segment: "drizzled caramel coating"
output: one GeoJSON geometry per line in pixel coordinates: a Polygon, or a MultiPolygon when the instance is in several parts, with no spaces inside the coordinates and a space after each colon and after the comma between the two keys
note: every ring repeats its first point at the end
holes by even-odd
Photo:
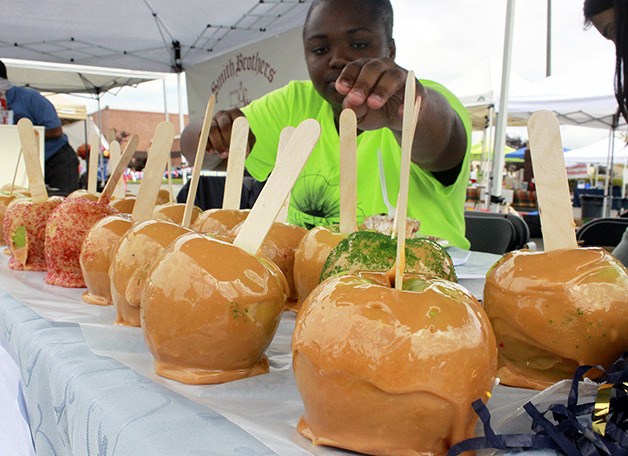
{"type": "Polygon", "coordinates": [[[332,231],[327,227],[315,227],[306,234],[298,245],[295,253],[294,268],[293,274],[294,278],[294,284],[297,295],[297,302],[290,306],[290,310],[298,312],[302,304],[307,297],[318,284],[323,266],[329,255],[333,249],[347,235],[332,231]]]}
{"type": "Polygon", "coordinates": [[[95,224],[88,233],[83,242],[79,260],[84,279],[88,290],[81,296],[84,302],[97,305],[111,305],[112,301],[110,285],[109,271],[111,263],[121,239],[132,226],[132,222],[128,214],[119,214],[106,217],[95,224]]]}
{"type": "MultiPolygon", "coordinates": [[[[178,237],[192,231],[172,222],[149,220],[133,226],[124,236],[121,240],[116,251],[109,271],[111,292],[113,302],[116,307],[117,315],[116,323],[127,326],[140,327],[140,305],[141,293],[146,281],[148,272],[161,253],[178,237]]],[[[178,280],[180,273],[178,273],[172,278],[178,280]]]]}
{"type": "Polygon", "coordinates": [[[246,210],[212,209],[209,209],[200,214],[196,220],[191,226],[194,230],[204,234],[232,237],[232,230],[238,225],[246,219],[250,211],[246,210]]]}
{"type": "Polygon", "coordinates": [[[281,271],[272,263],[253,256],[230,244],[196,233],[191,233],[180,237],[167,248],[151,270],[141,298],[142,324],[147,344],[155,358],[154,367],[157,374],[183,383],[198,384],[221,383],[268,372],[268,361],[264,353],[276,331],[287,294],[287,285],[281,271]]]}
{"type": "Polygon", "coordinates": [[[333,277],[321,283],[306,300],[297,318],[292,347],[295,378],[306,410],[298,425],[298,431],[313,442],[371,454],[431,454],[444,455],[450,446],[474,435],[475,415],[470,404],[477,399],[486,399],[494,383],[497,356],[494,335],[481,305],[462,287],[449,281],[411,274],[404,275],[404,291],[398,291],[390,287],[385,273],[370,272],[333,277]]]}
{"type": "Polygon", "coordinates": [[[623,265],[604,250],[596,247],[545,252],[516,251],[507,253],[488,273],[484,293],[484,306],[494,328],[499,350],[499,366],[498,375],[504,384],[526,388],[543,389],[562,379],[571,379],[579,365],[602,365],[607,367],[628,348],[628,273],[623,265]]]}

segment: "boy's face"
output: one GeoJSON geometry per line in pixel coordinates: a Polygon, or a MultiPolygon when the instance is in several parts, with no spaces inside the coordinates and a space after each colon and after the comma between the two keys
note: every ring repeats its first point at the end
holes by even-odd
{"type": "Polygon", "coordinates": [[[342,109],[343,96],[336,91],[334,83],[347,63],[360,59],[395,57],[395,46],[387,40],[384,23],[371,11],[364,11],[364,6],[355,0],[321,2],[313,11],[304,27],[304,44],[305,58],[311,80],[318,93],[338,112],[342,109]]]}

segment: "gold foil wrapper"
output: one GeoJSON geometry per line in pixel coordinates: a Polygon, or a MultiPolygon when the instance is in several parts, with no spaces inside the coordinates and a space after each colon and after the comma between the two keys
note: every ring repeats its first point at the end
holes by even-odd
{"type": "MultiPolygon", "coordinates": [[[[603,436],[605,435],[607,420],[608,422],[608,417],[611,411],[611,406],[610,401],[613,385],[609,384],[603,384],[598,390],[592,418],[592,427],[593,431],[603,436]]],[[[626,394],[628,392],[628,382],[624,382],[618,385],[618,386],[622,388],[626,394]]]]}

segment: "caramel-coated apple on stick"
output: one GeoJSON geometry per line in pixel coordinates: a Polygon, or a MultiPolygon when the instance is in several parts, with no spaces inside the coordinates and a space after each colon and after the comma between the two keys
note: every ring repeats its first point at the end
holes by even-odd
{"type": "MultiPolygon", "coordinates": [[[[189,226],[194,207],[194,197],[200,176],[203,155],[207,139],[207,135],[215,105],[215,97],[211,96],[207,104],[202,130],[207,134],[199,142],[188,194],[182,218],[184,225],[162,220],[140,220],[129,229],[120,240],[118,246],[114,249],[109,270],[111,296],[117,312],[116,324],[140,327],[140,295],[146,281],[146,276],[153,263],[170,243],[183,234],[190,232],[189,226]]],[[[158,158],[152,167],[150,179],[154,179],[153,185],[159,187],[161,180],[161,175],[167,156],[158,158]]]]}
{"type": "Polygon", "coordinates": [[[305,235],[297,247],[295,254],[294,267],[294,283],[298,301],[289,306],[291,311],[298,312],[303,302],[320,281],[320,277],[324,264],[334,247],[351,233],[357,231],[356,219],[357,183],[357,122],[354,110],[346,109],[341,112],[339,121],[340,157],[340,225],[331,227],[314,227],[305,235]]]}
{"type": "Polygon", "coordinates": [[[286,147],[285,159],[278,162],[250,213],[232,244],[197,233],[185,234],[171,244],[152,267],[141,297],[142,325],[147,344],[155,359],[154,367],[157,374],[185,383],[200,384],[225,382],[268,372],[268,361],[264,353],[276,331],[288,292],[288,287],[283,275],[276,265],[257,254],[284,201],[319,137],[321,126],[314,120],[310,119],[301,123],[296,129],[286,147]]]}
{"type": "MultiPolygon", "coordinates": [[[[452,259],[446,251],[435,241],[422,237],[408,239],[413,233],[415,221],[407,218],[407,202],[411,157],[411,144],[422,100],[419,96],[414,103],[404,107],[403,127],[398,198],[395,215],[391,229],[389,223],[380,224],[378,231],[355,231],[344,236],[331,251],[324,262],[319,280],[322,281],[335,274],[356,271],[389,271],[391,282],[401,289],[402,283],[394,282],[395,277],[403,281],[403,272],[426,274],[452,281],[457,281],[452,259]],[[395,242],[398,237],[404,238],[399,242],[395,242]],[[390,231],[389,235],[384,233],[390,231]]],[[[411,85],[406,87],[405,100],[415,100],[415,86],[411,85]]]]}
{"type": "Polygon", "coordinates": [[[137,146],[137,138],[130,141],[123,155],[101,194],[96,201],[85,198],[66,199],[52,214],[46,228],[46,243],[45,250],[47,273],[44,279],[46,283],[57,286],[79,288],[86,286],[80,263],[80,255],[83,242],[90,229],[100,220],[108,216],[118,213],[109,203],[116,186],[134,153],[137,146]]]}
{"type": "MultiPolygon", "coordinates": [[[[245,158],[246,158],[249,124],[245,117],[239,117],[233,122],[230,144],[222,206],[222,209],[209,209],[204,211],[191,226],[195,231],[212,235],[232,237],[232,230],[239,224],[244,221],[249,214],[249,210],[240,209],[245,158]]],[[[191,193],[193,198],[196,192],[190,187],[188,195],[189,200],[191,193]]],[[[196,161],[198,161],[199,153],[197,152],[196,161]]],[[[201,159],[199,169],[202,163],[201,159]]]]}
{"type": "Polygon", "coordinates": [[[494,328],[499,349],[498,375],[503,384],[526,388],[543,389],[563,379],[571,379],[579,365],[601,365],[606,368],[620,356],[628,346],[628,272],[621,262],[601,248],[578,248],[575,235],[575,228],[558,121],[555,115],[547,111],[538,111],[531,116],[528,123],[529,139],[545,252],[521,250],[507,253],[492,267],[487,276],[484,292],[484,306],[494,328]]]}
{"type": "Polygon", "coordinates": [[[18,131],[28,177],[31,197],[16,201],[7,208],[3,223],[4,238],[11,254],[8,265],[10,269],[36,271],[46,271],[45,252],[45,229],[49,218],[54,209],[62,203],[63,197],[48,197],[42,170],[40,164],[36,137],[32,122],[26,118],[22,118],[17,123],[18,131]]]}
{"type": "MultiPolygon", "coordinates": [[[[94,225],[86,236],[81,249],[80,260],[81,269],[88,289],[82,296],[84,302],[99,305],[108,305],[112,304],[110,273],[111,263],[121,239],[134,224],[149,219],[152,214],[166,164],[166,159],[170,152],[174,136],[174,127],[169,122],[161,122],[156,129],[151,144],[140,188],[131,215],[125,214],[118,214],[104,218],[94,225]]],[[[117,167],[116,172],[125,170],[117,167]]]]}
{"type": "MultiPolygon", "coordinates": [[[[287,300],[288,309],[296,301],[297,293],[295,288],[293,275],[295,252],[298,245],[308,231],[303,227],[287,223],[287,213],[290,200],[290,195],[285,200],[260,249],[260,253],[266,258],[270,260],[277,265],[284,275],[288,283],[290,291],[287,300]]],[[[287,145],[295,129],[294,127],[289,126],[282,129],[279,140],[278,147],[277,160],[281,161],[286,158],[284,155],[287,145]]],[[[232,238],[236,236],[241,228],[242,222],[231,231],[232,238]]]]}
{"type": "Polygon", "coordinates": [[[477,300],[467,291],[455,283],[428,275],[409,273],[404,274],[406,185],[415,123],[413,112],[415,79],[410,71],[406,85],[402,139],[402,161],[396,223],[397,254],[394,267],[389,271],[365,271],[336,275],[321,283],[306,299],[298,315],[292,342],[294,375],[305,409],[297,427],[298,432],[318,445],[328,445],[370,454],[445,454],[451,444],[472,437],[477,419],[471,407],[471,402],[481,398],[486,400],[495,380],[496,354],[495,340],[489,322],[477,300]],[[461,377],[460,372],[472,373],[461,377]]]}

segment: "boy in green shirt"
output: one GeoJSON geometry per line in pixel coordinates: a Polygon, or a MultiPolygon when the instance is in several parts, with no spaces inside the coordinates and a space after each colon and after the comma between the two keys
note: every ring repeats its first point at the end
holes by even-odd
{"type": "MultiPolygon", "coordinates": [[[[358,121],[358,223],[366,216],[387,212],[385,194],[394,206],[398,189],[402,112],[406,71],[394,62],[395,44],[392,35],[392,8],[388,0],[314,0],[307,15],[303,32],[305,57],[311,81],[296,81],[253,102],[245,108],[218,112],[212,121],[207,149],[226,157],[233,119],[245,115],[251,126],[251,151],[246,162],[247,171],[258,180],[265,180],[274,167],[280,130],[289,125],[295,126],[307,118],[315,118],[321,123],[322,135],[292,191],[288,218],[289,222],[308,227],[337,223],[339,216],[339,156],[338,121],[341,110],[348,107],[355,111],[358,121]]],[[[420,234],[443,238],[462,249],[470,245],[464,236],[464,204],[469,171],[468,147],[471,130],[470,119],[460,102],[442,86],[430,81],[417,81],[417,95],[423,98],[413,146],[408,215],[421,221],[420,234]]]]}

